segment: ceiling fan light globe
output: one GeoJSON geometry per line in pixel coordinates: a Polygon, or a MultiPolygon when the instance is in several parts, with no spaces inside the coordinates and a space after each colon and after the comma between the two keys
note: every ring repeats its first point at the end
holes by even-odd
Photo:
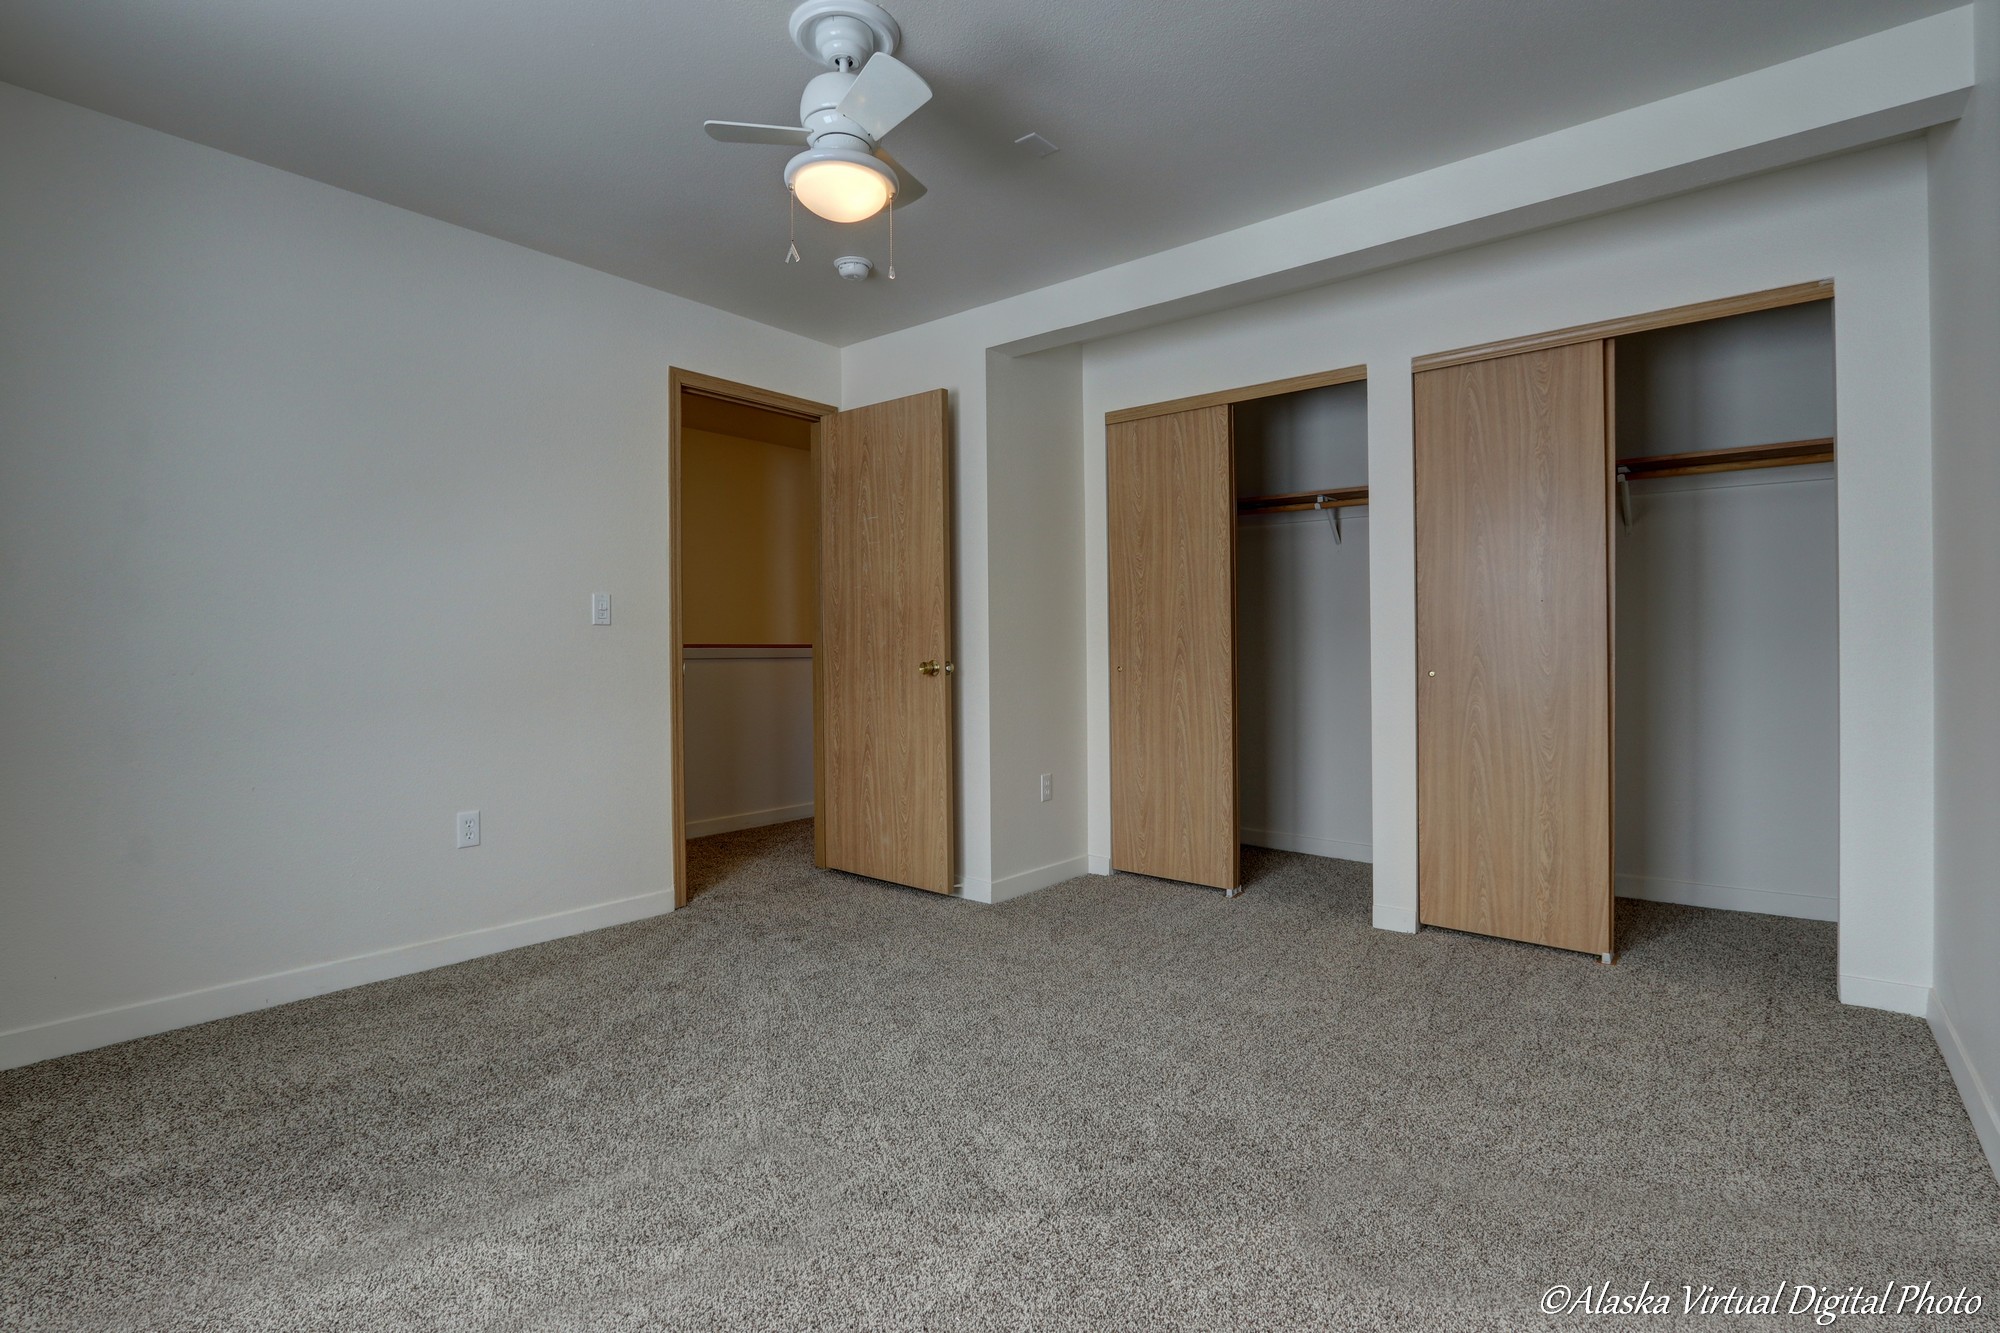
{"type": "Polygon", "coordinates": [[[854,223],[874,216],[887,206],[893,194],[894,181],[888,170],[863,153],[809,151],[794,159],[785,175],[799,202],[819,217],[838,223],[854,223]]]}

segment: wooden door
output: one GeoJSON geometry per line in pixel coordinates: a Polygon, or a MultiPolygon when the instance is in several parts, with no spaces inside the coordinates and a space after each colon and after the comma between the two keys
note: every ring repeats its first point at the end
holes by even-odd
{"type": "Polygon", "coordinates": [[[947,395],[941,390],[833,414],[823,421],[819,440],[820,630],[815,659],[821,687],[816,808],[822,865],[943,894],[953,888],[954,850],[951,495],[947,395]]]}
{"type": "Polygon", "coordinates": [[[1107,428],[1111,647],[1112,867],[1230,890],[1240,885],[1236,758],[1235,594],[1235,504],[1230,407],[1216,406],[1111,424],[1107,428]]]}
{"type": "Polygon", "coordinates": [[[1421,372],[1415,376],[1418,668],[1419,915],[1422,923],[1600,954],[1612,949],[1610,448],[1605,343],[1592,341],[1421,372]]]}

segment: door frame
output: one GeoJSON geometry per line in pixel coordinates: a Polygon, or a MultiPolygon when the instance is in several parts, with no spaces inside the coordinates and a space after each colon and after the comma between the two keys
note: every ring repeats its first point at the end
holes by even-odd
{"type": "MultiPolygon", "coordinates": [[[[1337,385],[1368,381],[1368,365],[1358,364],[1180,398],[1107,411],[1103,419],[1107,434],[1112,426],[1150,418],[1219,406],[1227,407],[1337,385]]],[[[1242,892],[1240,869],[1240,796],[1241,766],[1231,757],[1238,788],[1238,831],[1239,860],[1236,886],[1224,889],[1225,896],[1233,898],[1242,892]]],[[[1110,795],[1115,810],[1117,783],[1114,740],[1110,795]]],[[[1114,665],[1107,659],[1106,690],[1112,689],[1109,677],[1114,665]]],[[[1233,634],[1237,612],[1232,597],[1231,625],[1233,634]]],[[[1110,856],[1115,861],[1117,853],[1114,836],[1110,856]]],[[[1110,463],[1108,446],[1106,452],[1107,477],[1110,463]]],[[[1232,710],[1238,706],[1238,699],[1231,698],[1232,710]]],[[[1236,739],[1240,749],[1240,731],[1236,739]]]]}
{"type": "MultiPolygon", "coordinates": [[[[821,422],[838,411],[836,407],[670,365],[668,446],[669,534],[668,618],[670,627],[670,755],[672,864],[675,908],[685,907],[689,900],[685,809],[684,704],[685,647],[682,586],[682,404],[684,392],[773,412],[810,422],[809,454],[816,478],[821,422]]],[[[814,567],[813,726],[815,825],[815,860],[824,861],[817,810],[822,782],[821,701],[819,562],[816,502],[811,540],[814,567]]]]}

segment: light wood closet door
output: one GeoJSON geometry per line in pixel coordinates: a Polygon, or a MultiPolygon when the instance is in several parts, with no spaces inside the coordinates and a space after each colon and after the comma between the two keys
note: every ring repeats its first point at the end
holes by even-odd
{"type": "Polygon", "coordinates": [[[1415,378],[1418,658],[1419,907],[1422,923],[1603,955],[1612,949],[1610,459],[1605,344],[1589,342],[1418,373],[1415,378]]]}
{"type": "Polygon", "coordinates": [[[1235,632],[1235,494],[1229,407],[1219,406],[1113,424],[1107,428],[1112,680],[1112,865],[1117,869],[1232,890],[1240,883],[1237,820],[1235,632]]]}
{"type": "Polygon", "coordinates": [[[946,393],[940,390],[844,412],[824,419],[818,446],[820,482],[820,633],[815,656],[821,691],[817,805],[823,865],[944,894],[953,887],[954,844],[950,461],[946,393]]]}

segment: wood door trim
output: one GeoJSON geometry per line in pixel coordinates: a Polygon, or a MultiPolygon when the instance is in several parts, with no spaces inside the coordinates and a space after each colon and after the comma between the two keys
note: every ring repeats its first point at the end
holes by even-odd
{"type": "Polygon", "coordinates": [[[808,535],[812,550],[814,601],[814,644],[811,656],[814,802],[814,865],[823,870],[827,865],[826,842],[826,820],[820,817],[825,789],[824,692],[823,654],[821,647],[825,642],[823,576],[821,552],[821,502],[820,489],[821,441],[824,421],[824,417],[813,421],[810,430],[808,465],[814,488],[811,529],[808,535]]]}
{"type": "Polygon", "coordinates": [[[1444,351],[1412,359],[1413,373],[1578,343],[1611,339],[1640,332],[1712,320],[1745,313],[1834,299],[1833,279],[1821,280],[1674,307],[1667,309],[1444,351]]]}
{"type": "MultiPolygon", "coordinates": [[[[685,798],[684,724],[685,708],[684,677],[685,653],[682,586],[682,394],[689,392],[809,419],[813,423],[808,464],[816,470],[820,420],[838,410],[828,405],[671,366],[669,370],[669,544],[668,615],[670,639],[670,809],[671,853],[675,908],[686,906],[689,900],[685,798]]],[[[818,653],[814,654],[812,706],[814,722],[815,802],[819,793],[821,686],[818,653]]],[[[815,627],[819,635],[817,544],[815,526],[815,627]]],[[[819,824],[815,819],[815,844],[819,850],[819,824]]]]}
{"type": "Polygon", "coordinates": [[[836,407],[789,395],[673,367],[670,372],[670,382],[676,391],[684,390],[715,398],[761,408],[808,420],[816,420],[838,411],[836,407]]]}
{"type": "Polygon", "coordinates": [[[1601,959],[1608,964],[1615,961],[1617,930],[1616,920],[1617,834],[1616,830],[1617,724],[1617,562],[1619,515],[1618,500],[1619,470],[1617,464],[1617,343],[1608,337],[1603,343],[1604,488],[1605,624],[1606,717],[1605,744],[1607,866],[1605,890],[1608,902],[1601,959]]]}
{"type": "Polygon", "coordinates": [[[1357,365],[1184,398],[1107,412],[1105,419],[1107,426],[1158,416],[1216,406],[1224,406],[1339,384],[1365,381],[1368,371],[1366,365],[1357,365]]]}

